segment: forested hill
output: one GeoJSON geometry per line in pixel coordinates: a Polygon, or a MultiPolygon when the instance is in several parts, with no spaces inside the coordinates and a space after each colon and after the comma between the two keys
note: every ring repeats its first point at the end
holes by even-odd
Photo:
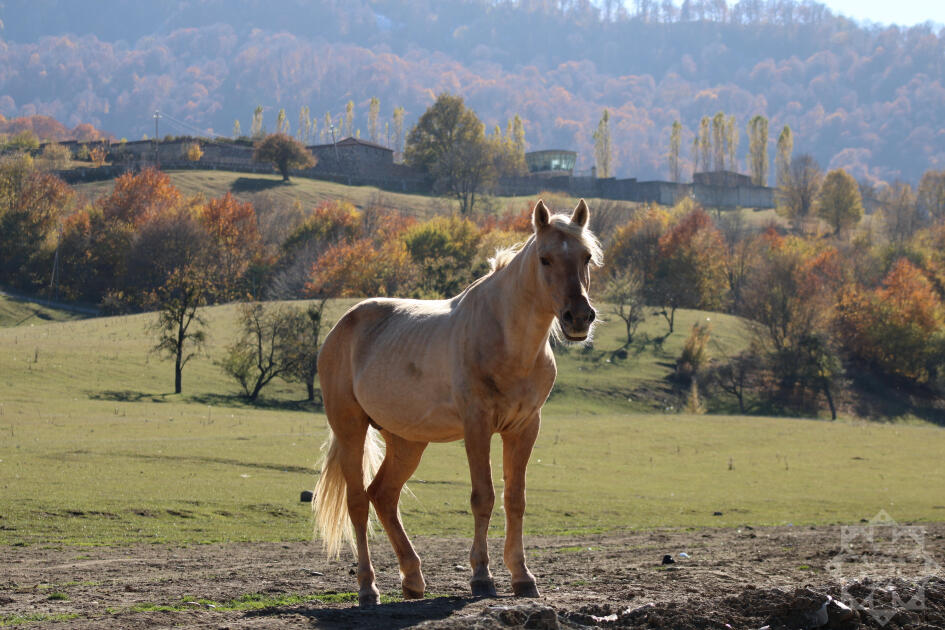
{"type": "Polygon", "coordinates": [[[769,117],[772,142],[783,125],[792,126],[796,152],[811,152],[824,167],[845,167],[859,178],[916,180],[927,168],[945,169],[945,32],[931,25],[907,28],[858,25],[812,2],[745,0],[731,6],[720,0],[687,0],[682,6],[639,0],[630,12],[613,0],[594,5],[584,1],[291,0],[277,5],[259,0],[181,0],[170,4],[104,0],[88,5],[67,0],[8,2],[0,8],[0,114],[8,117],[45,113],[71,126],[86,122],[132,140],[153,132],[152,110],[159,109],[170,115],[161,134],[211,130],[229,136],[236,118],[248,134],[254,106],[264,106],[264,123],[273,130],[278,109],[285,109],[294,134],[304,105],[317,122],[316,141],[325,127],[325,111],[341,117],[349,100],[354,102],[354,127],[367,137],[370,97],[381,99],[379,141],[387,143],[384,124],[398,105],[405,108],[408,129],[441,90],[460,93],[490,127],[520,113],[525,122],[529,148],[572,148],[580,151],[579,169],[592,166],[592,134],[604,108],[609,108],[617,175],[664,178],[672,121],[682,121],[684,156],[701,117],[723,111],[739,120],[742,169],[748,148],[745,124],[755,113],[769,117]]]}

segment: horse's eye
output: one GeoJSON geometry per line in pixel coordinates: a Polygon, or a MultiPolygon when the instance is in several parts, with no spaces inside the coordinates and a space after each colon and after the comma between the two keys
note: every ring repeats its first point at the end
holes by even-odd
{"type": "Polygon", "coordinates": [[[549,266],[551,265],[551,261],[546,257],[542,257],[541,256],[540,261],[543,266],[549,266]]]}

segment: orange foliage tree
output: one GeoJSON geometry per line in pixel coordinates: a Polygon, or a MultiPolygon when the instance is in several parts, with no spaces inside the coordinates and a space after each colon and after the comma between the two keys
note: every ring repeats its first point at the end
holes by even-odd
{"type": "Polygon", "coordinates": [[[842,298],[837,320],[839,334],[850,353],[887,373],[922,383],[927,382],[936,375],[945,350],[945,309],[932,284],[922,271],[903,257],[896,262],[879,287],[872,290],[857,288],[849,289],[842,298]]]}

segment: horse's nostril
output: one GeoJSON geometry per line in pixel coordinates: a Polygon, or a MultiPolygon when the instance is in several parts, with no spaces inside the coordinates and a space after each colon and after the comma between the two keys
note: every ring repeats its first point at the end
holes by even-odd
{"type": "Polygon", "coordinates": [[[569,324],[573,322],[573,316],[570,310],[566,310],[563,316],[563,320],[567,323],[569,323],[569,324]]]}
{"type": "Polygon", "coordinates": [[[595,319],[596,318],[596,314],[594,310],[592,309],[589,314],[587,319],[588,323],[592,323],[595,319]]]}

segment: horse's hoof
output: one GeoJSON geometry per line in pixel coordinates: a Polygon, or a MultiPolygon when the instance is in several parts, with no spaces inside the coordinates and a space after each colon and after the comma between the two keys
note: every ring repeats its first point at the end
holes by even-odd
{"type": "Polygon", "coordinates": [[[409,588],[406,586],[402,586],[403,596],[404,600],[420,599],[424,599],[424,590],[417,590],[409,588]]]}
{"type": "Polygon", "coordinates": [[[358,603],[360,608],[368,608],[376,606],[380,603],[379,593],[375,591],[374,592],[370,592],[359,594],[358,603]]]}
{"type": "Polygon", "coordinates": [[[513,583],[512,586],[513,595],[517,597],[534,598],[540,598],[540,593],[534,582],[521,582],[519,583],[513,583]]]}
{"type": "Polygon", "coordinates": [[[494,581],[491,579],[484,579],[482,580],[472,580],[470,583],[473,597],[485,597],[492,598],[497,597],[494,581]]]}

